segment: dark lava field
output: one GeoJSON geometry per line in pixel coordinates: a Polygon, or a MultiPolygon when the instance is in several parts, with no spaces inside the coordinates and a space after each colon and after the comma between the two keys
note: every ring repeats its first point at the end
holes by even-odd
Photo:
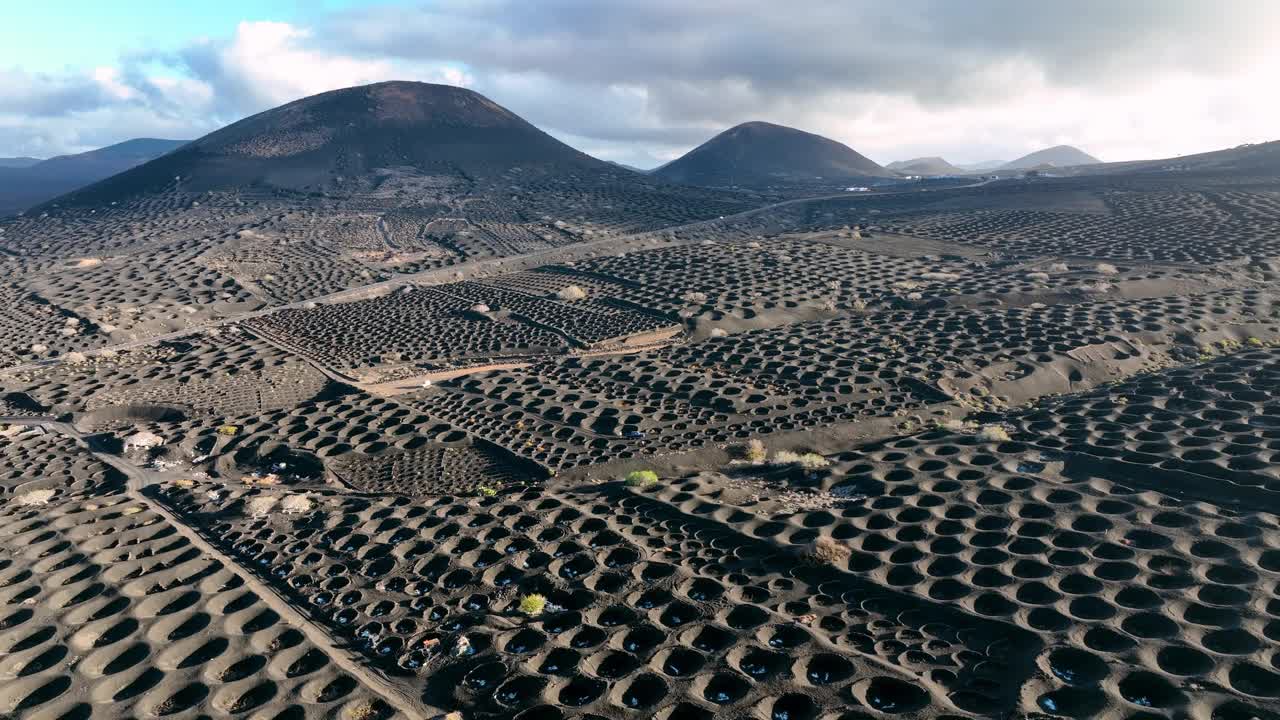
{"type": "Polygon", "coordinates": [[[589,158],[471,91],[411,83],[387,83],[317,95],[247,119],[107,180],[0,222],[0,718],[177,718],[818,720],[1004,718],[1276,720],[1280,703],[1280,146],[1261,146],[1172,170],[1141,164],[1074,174],[878,183],[867,193],[819,183],[678,184],[589,158]]]}

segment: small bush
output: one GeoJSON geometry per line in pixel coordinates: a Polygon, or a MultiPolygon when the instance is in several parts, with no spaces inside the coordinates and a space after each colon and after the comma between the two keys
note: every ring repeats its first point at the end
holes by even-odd
{"type": "Polygon", "coordinates": [[[379,703],[372,701],[364,701],[349,708],[343,713],[345,720],[376,720],[387,715],[379,703]]]}
{"type": "Polygon", "coordinates": [[[763,443],[758,439],[752,438],[746,445],[744,453],[745,459],[755,464],[763,463],[767,458],[767,454],[763,443]]]}
{"type": "Polygon", "coordinates": [[[977,434],[978,439],[988,442],[1003,442],[1010,441],[1011,437],[1005,428],[999,425],[986,425],[981,428],[977,434]]]}
{"type": "Polygon", "coordinates": [[[779,465],[790,465],[799,463],[800,454],[787,450],[778,450],[773,455],[772,463],[779,465]]]}
{"type": "Polygon", "coordinates": [[[1095,269],[1099,274],[1108,275],[1113,275],[1118,274],[1119,270],[1114,265],[1106,263],[1100,263],[1096,265],[1095,269]]]}
{"type": "Polygon", "coordinates": [[[562,300],[567,301],[575,301],[584,299],[587,295],[583,289],[575,285],[569,285],[557,292],[557,297],[562,300]]]}
{"type": "Polygon", "coordinates": [[[497,490],[491,487],[487,486],[481,486],[477,488],[477,494],[482,497],[495,497],[497,494],[497,490]]]}
{"type": "Polygon", "coordinates": [[[1050,274],[1043,272],[1032,272],[1027,275],[1027,278],[1032,281],[1041,282],[1047,282],[1050,278],[1050,274]]]}
{"type": "Polygon", "coordinates": [[[841,566],[847,563],[851,555],[850,548],[829,537],[818,538],[804,550],[803,557],[806,562],[812,565],[822,565],[841,566]]]}
{"type": "Polygon", "coordinates": [[[657,485],[659,481],[657,474],[651,470],[636,470],[628,473],[624,478],[624,483],[627,487],[642,488],[648,488],[657,485]]]}
{"type": "Polygon", "coordinates": [[[534,593],[522,597],[519,603],[519,612],[529,617],[537,617],[543,612],[547,604],[547,600],[545,596],[534,593]]]}
{"type": "Polygon", "coordinates": [[[773,462],[778,465],[788,465],[798,467],[810,471],[820,470],[830,467],[830,462],[824,457],[816,453],[799,453],[783,450],[774,453],[773,462]]]}
{"type": "Polygon", "coordinates": [[[239,427],[237,426],[228,424],[220,426],[217,430],[218,434],[226,436],[233,436],[239,433],[239,427]]]}
{"type": "Polygon", "coordinates": [[[826,458],[816,453],[805,453],[799,456],[797,464],[805,470],[814,471],[828,468],[831,464],[826,458]]]}

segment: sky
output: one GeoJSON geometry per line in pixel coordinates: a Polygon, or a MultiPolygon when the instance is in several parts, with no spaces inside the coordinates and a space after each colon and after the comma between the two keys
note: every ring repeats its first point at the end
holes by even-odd
{"type": "Polygon", "coordinates": [[[424,0],[396,3],[349,0],[227,0],[188,3],[48,0],[5,7],[0,26],[0,156],[49,156],[86,150],[136,137],[194,138],[246,116],[324,90],[392,79],[470,86],[582,151],[645,168],[668,161],[730,126],[753,119],[779,123],[831,137],[882,163],[936,154],[959,164],[1011,159],[1043,147],[1070,143],[1106,161],[1167,157],[1280,138],[1280,3],[1275,0],[853,0],[424,0]]]}

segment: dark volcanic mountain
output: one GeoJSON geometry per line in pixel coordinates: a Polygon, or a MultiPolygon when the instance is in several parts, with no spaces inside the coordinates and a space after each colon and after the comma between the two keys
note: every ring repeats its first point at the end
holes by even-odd
{"type": "Polygon", "coordinates": [[[145,138],[139,138],[83,153],[60,156],[41,161],[36,160],[24,166],[20,163],[29,158],[11,158],[0,161],[0,215],[19,211],[106,178],[156,158],[184,145],[188,141],[145,138]],[[18,162],[6,164],[5,160],[18,162]]]}
{"type": "Polygon", "coordinates": [[[907,175],[956,175],[966,173],[962,169],[953,165],[941,157],[923,157],[905,161],[897,161],[889,164],[885,168],[907,175]]]}
{"type": "Polygon", "coordinates": [[[167,156],[77,194],[75,201],[95,202],[172,185],[177,180],[186,191],[227,190],[257,186],[296,190],[347,192],[371,188],[389,171],[476,181],[490,178],[516,168],[532,174],[587,169],[618,171],[562,143],[478,93],[460,87],[397,81],[337,90],[305,98],[250,117],[212,133],[167,156]]]}
{"type": "Polygon", "coordinates": [[[1001,166],[999,170],[1023,170],[1048,166],[1057,168],[1099,164],[1103,162],[1096,158],[1072,146],[1060,145],[1031,153],[1001,166]]]}
{"type": "Polygon", "coordinates": [[[672,182],[704,186],[763,185],[793,182],[806,183],[874,177],[894,177],[894,174],[845,145],[821,136],[786,127],[763,122],[748,122],[727,130],[670,163],[652,172],[653,176],[672,182]]]}

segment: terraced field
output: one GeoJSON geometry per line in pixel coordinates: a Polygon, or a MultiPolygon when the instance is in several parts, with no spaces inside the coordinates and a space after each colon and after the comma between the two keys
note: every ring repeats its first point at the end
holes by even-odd
{"type": "Polygon", "coordinates": [[[1237,720],[1280,717],[1280,245],[1280,179],[1187,174],[1026,180],[805,199],[690,189],[586,172],[428,175],[394,168],[354,189],[196,192],[180,184],[92,212],[70,208],[4,221],[0,379],[0,714],[18,717],[491,718],[757,718],[815,720],[1096,717],[1237,720]]]}

